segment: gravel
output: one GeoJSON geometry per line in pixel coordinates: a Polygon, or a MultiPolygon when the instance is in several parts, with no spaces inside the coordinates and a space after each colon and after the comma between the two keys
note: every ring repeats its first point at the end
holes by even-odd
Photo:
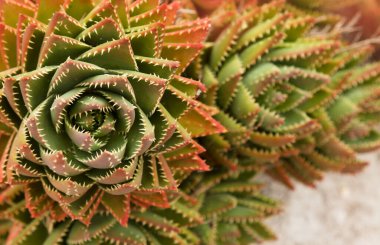
{"type": "MultiPolygon", "coordinates": [[[[380,153],[361,155],[360,157],[367,160],[371,163],[364,171],[356,175],[344,175],[331,173],[327,174],[322,182],[318,184],[317,189],[312,189],[301,184],[297,184],[295,191],[288,190],[280,184],[271,182],[265,191],[272,197],[282,200],[284,205],[284,212],[270,219],[266,223],[275,231],[278,236],[278,240],[273,242],[265,243],[268,245],[376,245],[380,244],[380,153]]],[[[267,178],[263,177],[262,180],[268,182],[267,178]]]]}

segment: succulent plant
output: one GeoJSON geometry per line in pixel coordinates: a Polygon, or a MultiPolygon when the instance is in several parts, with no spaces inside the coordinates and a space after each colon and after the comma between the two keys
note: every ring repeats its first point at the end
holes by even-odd
{"type": "Polygon", "coordinates": [[[219,112],[214,116],[229,131],[225,134],[208,136],[201,140],[206,149],[207,158],[213,167],[218,166],[249,171],[264,168],[273,177],[292,187],[291,176],[313,187],[316,180],[322,179],[322,172],[330,170],[352,173],[358,171],[367,164],[356,158],[356,153],[375,149],[380,146],[380,136],[375,127],[379,100],[378,92],[379,63],[364,64],[372,49],[367,45],[348,45],[337,36],[319,30],[316,19],[297,11],[292,12],[284,5],[284,1],[274,1],[268,4],[260,6],[252,4],[243,10],[235,9],[235,15],[212,42],[196,65],[189,69],[188,74],[194,77],[200,77],[208,90],[200,98],[206,104],[219,108],[219,112]]]}
{"type": "Polygon", "coordinates": [[[345,43],[337,34],[320,28],[322,20],[287,5],[282,0],[259,6],[255,1],[182,1],[186,8],[196,8],[198,12],[180,11],[180,3],[176,1],[140,0],[38,0],[0,0],[0,184],[0,244],[166,244],[249,244],[276,237],[261,221],[280,211],[280,204],[260,193],[262,185],[252,180],[258,172],[264,171],[292,188],[291,176],[312,187],[322,176],[322,172],[331,170],[352,173],[360,170],[366,164],[356,159],[356,152],[380,148],[380,134],[375,128],[380,111],[379,102],[380,63],[365,63],[372,50],[369,45],[345,43]],[[197,18],[209,15],[210,20],[197,18]],[[208,45],[203,45],[208,34],[208,45]]]}
{"type": "Polygon", "coordinates": [[[0,93],[1,143],[1,181],[11,185],[23,185],[26,205],[32,216],[37,218],[50,209],[50,218],[63,221],[67,216],[88,225],[98,209],[104,209],[124,226],[127,222],[133,205],[146,208],[152,206],[164,208],[170,207],[170,201],[178,197],[175,193],[180,182],[191,172],[208,170],[208,166],[198,155],[205,150],[193,138],[225,131],[223,127],[211,116],[215,110],[195,100],[204,87],[200,82],[180,76],[182,72],[203,48],[203,42],[208,32],[209,22],[204,20],[175,24],[179,3],[161,4],[157,1],[140,0],[131,2],[102,0],[98,1],[21,1],[5,0],[0,2],[1,21],[0,26],[0,68],[1,88],[0,93]]]}

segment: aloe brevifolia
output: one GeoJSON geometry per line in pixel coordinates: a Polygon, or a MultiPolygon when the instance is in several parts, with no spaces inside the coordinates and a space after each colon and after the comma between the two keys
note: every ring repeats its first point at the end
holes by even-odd
{"type": "Polygon", "coordinates": [[[155,207],[168,208],[172,199],[178,198],[177,187],[181,180],[192,171],[205,171],[208,167],[198,154],[205,150],[193,138],[221,132],[225,129],[211,117],[215,110],[195,100],[197,94],[205,88],[201,83],[181,76],[182,72],[203,48],[202,42],[207,35],[209,24],[206,19],[175,25],[176,13],[180,5],[176,2],[168,5],[153,1],[140,0],[129,3],[122,1],[37,1],[0,1],[1,22],[0,27],[1,43],[0,47],[1,91],[0,103],[1,133],[1,181],[11,185],[22,185],[25,193],[25,204],[33,218],[43,216],[48,209],[51,220],[64,220],[67,216],[88,225],[98,210],[104,210],[125,226],[130,212],[137,206],[141,208],[155,207]]]}

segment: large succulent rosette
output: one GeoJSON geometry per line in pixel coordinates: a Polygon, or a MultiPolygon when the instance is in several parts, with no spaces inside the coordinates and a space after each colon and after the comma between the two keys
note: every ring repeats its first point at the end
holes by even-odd
{"type": "Polygon", "coordinates": [[[189,23],[175,24],[179,3],[161,4],[156,1],[78,1],[0,1],[1,20],[0,27],[1,44],[0,49],[1,88],[0,107],[0,117],[2,121],[2,136],[7,138],[2,144],[1,179],[12,185],[22,183],[25,187],[26,205],[35,217],[47,209],[51,210],[50,215],[55,219],[62,219],[67,215],[88,224],[100,204],[124,225],[127,221],[131,203],[143,207],[170,207],[168,193],[175,191],[182,178],[196,170],[208,170],[207,164],[197,155],[205,150],[192,139],[224,130],[210,115],[215,111],[193,99],[205,88],[199,82],[185,78],[180,75],[203,47],[202,43],[208,31],[208,20],[198,20],[189,23]]]}

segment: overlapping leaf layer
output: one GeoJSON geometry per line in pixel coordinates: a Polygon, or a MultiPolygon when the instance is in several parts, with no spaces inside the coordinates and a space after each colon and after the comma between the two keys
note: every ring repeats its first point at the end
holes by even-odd
{"type": "Polygon", "coordinates": [[[1,144],[0,150],[2,154],[0,179],[10,185],[23,184],[26,205],[33,217],[38,217],[48,210],[52,219],[63,220],[66,216],[88,224],[98,208],[104,208],[123,225],[127,223],[132,204],[146,208],[152,206],[166,208],[170,206],[170,192],[176,192],[180,181],[194,170],[203,171],[209,168],[198,154],[205,150],[193,138],[221,132],[225,129],[211,115],[215,111],[194,99],[205,88],[201,83],[181,76],[182,72],[201,51],[210,25],[206,19],[175,25],[179,3],[161,4],[157,1],[140,0],[128,3],[123,1],[40,1],[36,4],[31,1],[19,1],[5,0],[0,2],[1,17],[0,30],[1,41],[0,50],[1,88],[0,92],[1,144]]]}
{"type": "Polygon", "coordinates": [[[196,212],[181,198],[177,202],[167,209],[152,208],[143,212],[133,207],[130,213],[128,225],[122,225],[108,212],[104,208],[100,208],[98,212],[94,215],[89,225],[86,225],[79,221],[74,221],[69,218],[65,218],[59,222],[49,218],[49,213],[47,212],[36,218],[31,216],[29,210],[26,209],[22,186],[14,186],[10,187],[4,187],[0,193],[0,222],[1,226],[0,235],[0,242],[4,244],[19,245],[40,244],[48,245],[59,244],[134,244],[138,245],[155,244],[159,245],[174,244],[199,244],[199,238],[188,227],[192,225],[196,225],[202,222],[202,217],[196,212]]]}
{"type": "Polygon", "coordinates": [[[190,196],[197,201],[196,208],[204,219],[204,223],[195,227],[191,228],[200,239],[200,244],[237,244],[235,245],[245,244],[260,243],[266,240],[272,240],[276,238],[274,234],[262,221],[268,217],[281,211],[279,203],[263,195],[261,192],[263,185],[256,182],[252,182],[252,178],[257,174],[253,171],[247,173],[243,168],[233,171],[226,169],[215,169],[212,173],[206,174],[194,174],[181,184],[181,189],[191,194],[190,196]]]}
{"type": "MultiPolygon", "coordinates": [[[[252,177],[248,175],[242,176],[234,172],[216,172],[210,176],[194,175],[180,186],[184,190],[191,192],[201,198],[196,198],[182,193],[170,207],[165,209],[153,207],[143,210],[136,206],[131,207],[128,225],[122,225],[104,207],[100,207],[97,213],[93,216],[90,224],[86,225],[79,221],[74,221],[69,218],[63,218],[59,221],[50,218],[49,212],[44,212],[38,217],[33,217],[26,207],[22,185],[14,185],[10,187],[2,186],[0,193],[0,240],[1,244],[18,245],[41,244],[47,245],[60,244],[131,244],[142,245],[153,244],[160,245],[179,244],[183,245],[204,244],[246,244],[247,242],[260,241],[274,238],[273,233],[259,221],[264,218],[279,211],[277,203],[259,194],[261,185],[254,183],[250,184],[246,182],[252,177]]],[[[119,205],[119,209],[123,207],[119,205]]]]}

